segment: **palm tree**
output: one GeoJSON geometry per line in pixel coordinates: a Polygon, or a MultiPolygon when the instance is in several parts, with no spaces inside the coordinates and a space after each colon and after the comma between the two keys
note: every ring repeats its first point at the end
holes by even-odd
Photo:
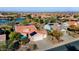
{"type": "Polygon", "coordinates": [[[57,21],[57,17],[56,16],[52,16],[49,18],[50,22],[51,23],[55,23],[57,21]]]}
{"type": "Polygon", "coordinates": [[[20,33],[12,32],[11,32],[9,36],[10,40],[9,39],[9,44],[8,48],[12,49],[13,48],[13,44],[15,40],[19,40],[20,38],[21,33],[20,35],[20,33]]]}

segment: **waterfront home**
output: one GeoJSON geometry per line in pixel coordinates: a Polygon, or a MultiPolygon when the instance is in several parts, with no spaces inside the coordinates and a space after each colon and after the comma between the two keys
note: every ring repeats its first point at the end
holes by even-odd
{"type": "Polygon", "coordinates": [[[25,25],[27,26],[21,25],[16,25],[15,27],[15,31],[24,35],[29,34],[33,32],[37,32],[37,30],[35,26],[33,25],[25,25]]]}

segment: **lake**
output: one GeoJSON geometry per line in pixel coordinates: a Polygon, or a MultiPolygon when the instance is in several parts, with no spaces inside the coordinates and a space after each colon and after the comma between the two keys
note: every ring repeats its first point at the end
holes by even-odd
{"type": "MultiPolygon", "coordinates": [[[[0,19],[0,24],[5,24],[13,22],[13,19],[12,21],[7,19],[0,19]]],[[[16,22],[20,22],[24,20],[26,18],[19,17],[21,18],[16,18],[15,20],[16,22]]]]}

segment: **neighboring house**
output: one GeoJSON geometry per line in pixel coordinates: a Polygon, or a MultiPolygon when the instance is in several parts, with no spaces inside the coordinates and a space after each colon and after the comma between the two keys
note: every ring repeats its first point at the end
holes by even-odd
{"type": "Polygon", "coordinates": [[[61,30],[61,25],[57,23],[54,23],[53,28],[53,30],[61,30]]]}
{"type": "Polygon", "coordinates": [[[68,21],[69,25],[77,25],[77,21],[69,21],[69,23],[68,21]]]}
{"type": "Polygon", "coordinates": [[[44,29],[46,30],[51,31],[51,26],[49,24],[45,24],[47,25],[44,25],[44,29]]]}

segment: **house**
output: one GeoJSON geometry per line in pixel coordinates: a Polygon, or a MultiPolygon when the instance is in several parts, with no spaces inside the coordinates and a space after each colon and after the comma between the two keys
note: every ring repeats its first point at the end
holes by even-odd
{"type": "Polygon", "coordinates": [[[37,30],[35,26],[33,25],[25,25],[27,26],[20,25],[16,25],[15,27],[15,31],[22,34],[26,36],[28,34],[29,34],[33,32],[37,32],[37,30]]]}
{"type": "Polygon", "coordinates": [[[73,25],[77,25],[77,21],[70,21],[68,22],[70,26],[73,25]]]}

